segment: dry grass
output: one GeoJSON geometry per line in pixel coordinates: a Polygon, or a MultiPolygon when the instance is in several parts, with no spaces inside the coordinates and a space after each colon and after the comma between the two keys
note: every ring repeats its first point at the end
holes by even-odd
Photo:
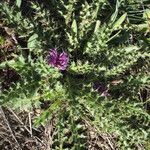
{"type": "MultiPolygon", "coordinates": [[[[17,113],[12,110],[13,109],[1,107],[0,116],[1,121],[0,126],[0,149],[3,150],[51,150],[52,148],[53,142],[53,138],[56,131],[56,128],[54,119],[48,122],[44,127],[42,126],[38,128],[33,127],[33,118],[35,118],[36,113],[21,112],[17,113]]],[[[86,131],[87,148],[84,149],[91,150],[118,150],[116,143],[116,137],[107,133],[101,133],[88,122],[90,121],[84,120],[83,120],[85,128],[86,128],[85,133],[86,131]]]]}

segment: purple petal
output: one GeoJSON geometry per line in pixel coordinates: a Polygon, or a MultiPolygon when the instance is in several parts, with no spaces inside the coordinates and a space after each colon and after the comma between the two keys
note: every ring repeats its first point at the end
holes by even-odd
{"type": "Polygon", "coordinates": [[[49,65],[53,66],[51,67],[56,67],[60,70],[65,70],[67,68],[69,61],[69,57],[67,53],[66,52],[58,53],[57,49],[55,47],[53,50],[52,48],[48,56],[47,60],[49,65]]]}
{"type": "Polygon", "coordinates": [[[52,67],[56,67],[56,63],[58,58],[58,53],[56,48],[55,48],[51,50],[48,57],[48,64],[52,66],[52,67]]]}
{"type": "Polygon", "coordinates": [[[57,67],[61,70],[65,70],[68,65],[69,59],[68,54],[64,52],[62,52],[59,56],[57,62],[57,67]]]}

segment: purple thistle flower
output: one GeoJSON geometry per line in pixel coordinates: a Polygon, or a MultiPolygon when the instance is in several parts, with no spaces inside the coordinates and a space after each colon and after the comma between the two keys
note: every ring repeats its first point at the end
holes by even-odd
{"type": "Polygon", "coordinates": [[[100,96],[104,97],[109,95],[108,91],[109,89],[108,88],[104,83],[100,82],[95,82],[93,86],[93,89],[97,91],[99,91],[97,92],[101,95],[100,96]]]}
{"type": "Polygon", "coordinates": [[[47,61],[48,59],[48,64],[52,66],[52,67],[56,67],[60,70],[66,70],[67,67],[69,62],[69,57],[67,53],[63,51],[62,53],[58,53],[57,49],[55,47],[53,50],[52,48],[48,56],[47,61]]]}

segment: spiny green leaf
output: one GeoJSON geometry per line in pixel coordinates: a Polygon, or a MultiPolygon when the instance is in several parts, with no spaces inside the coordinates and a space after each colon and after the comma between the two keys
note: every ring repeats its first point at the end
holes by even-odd
{"type": "Polygon", "coordinates": [[[98,20],[97,19],[94,32],[95,34],[98,30],[100,26],[100,23],[102,23],[98,20]]]}
{"type": "Polygon", "coordinates": [[[72,23],[72,26],[71,27],[73,32],[77,35],[77,23],[75,19],[74,19],[72,23]]]}
{"type": "Polygon", "coordinates": [[[146,9],[148,10],[145,10],[143,14],[143,18],[148,19],[150,19],[150,9],[146,9]]]}
{"type": "Polygon", "coordinates": [[[114,23],[114,22],[116,19],[118,15],[118,9],[120,4],[118,0],[116,2],[116,7],[115,11],[112,15],[110,20],[111,22],[109,23],[114,23]]]}
{"type": "Polygon", "coordinates": [[[57,101],[56,99],[54,103],[53,101],[53,104],[45,111],[39,116],[41,117],[39,117],[35,120],[34,124],[37,128],[40,124],[45,124],[48,118],[49,120],[50,118],[55,111],[59,108],[60,108],[63,102],[63,100],[62,102],[59,98],[57,101]]]}
{"type": "Polygon", "coordinates": [[[28,42],[27,47],[31,50],[35,48],[36,47],[38,35],[36,33],[32,35],[28,40],[28,42]]]}
{"type": "Polygon", "coordinates": [[[114,23],[113,28],[115,31],[118,27],[122,26],[121,25],[124,21],[126,19],[127,13],[124,14],[114,23]]]}
{"type": "Polygon", "coordinates": [[[22,1],[23,0],[16,0],[16,5],[19,9],[20,8],[22,1]]]}

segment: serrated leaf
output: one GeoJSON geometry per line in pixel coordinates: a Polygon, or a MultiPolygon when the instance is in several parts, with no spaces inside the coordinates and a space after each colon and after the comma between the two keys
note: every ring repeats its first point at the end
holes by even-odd
{"type": "Polygon", "coordinates": [[[97,20],[96,23],[94,31],[95,34],[97,32],[99,27],[100,27],[100,22],[101,24],[100,20],[97,20]]]}
{"type": "Polygon", "coordinates": [[[144,24],[142,24],[136,25],[138,31],[147,31],[149,27],[150,26],[146,23],[144,24]]]}
{"type": "Polygon", "coordinates": [[[1,69],[5,68],[6,64],[6,62],[2,62],[1,64],[0,62],[0,69],[1,69]]]}
{"type": "Polygon", "coordinates": [[[16,0],[16,5],[19,9],[20,8],[22,1],[23,0],[16,0]]]}
{"type": "Polygon", "coordinates": [[[138,50],[139,48],[139,47],[132,45],[128,47],[127,47],[124,49],[127,53],[138,50]]]}
{"type": "Polygon", "coordinates": [[[150,20],[150,9],[146,9],[148,10],[145,10],[143,14],[143,18],[148,19],[149,18],[150,20]]]}
{"type": "Polygon", "coordinates": [[[149,26],[150,22],[150,9],[148,9],[143,13],[143,18],[147,21],[145,21],[149,26]]]}
{"type": "Polygon", "coordinates": [[[114,23],[113,28],[115,31],[119,26],[120,28],[120,26],[124,21],[126,19],[127,13],[124,14],[114,23]]]}
{"type": "Polygon", "coordinates": [[[1,63],[0,64],[0,69],[2,69],[6,67],[6,65],[11,66],[12,66],[16,63],[15,62],[14,60],[8,60],[10,61],[5,61],[1,63]]]}
{"type": "Polygon", "coordinates": [[[76,34],[77,34],[77,24],[75,19],[74,19],[71,27],[73,32],[76,34]]]}
{"type": "Polygon", "coordinates": [[[120,4],[118,0],[116,2],[116,7],[115,11],[112,15],[110,20],[112,24],[113,22],[114,24],[115,19],[116,20],[118,13],[118,9],[120,4]]]}
{"type": "Polygon", "coordinates": [[[35,120],[34,125],[37,127],[42,124],[45,124],[48,119],[50,119],[53,113],[54,112],[60,107],[63,102],[64,101],[62,101],[59,99],[57,100],[45,111],[40,115],[40,117],[35,120]]]}
{"type": "Polygon", "coordinates": [[[36,47],[38,35],[37,34],[33,34],[28,40],[28,42],[27,47],[32,50],[33,49],[36,47]]]}

